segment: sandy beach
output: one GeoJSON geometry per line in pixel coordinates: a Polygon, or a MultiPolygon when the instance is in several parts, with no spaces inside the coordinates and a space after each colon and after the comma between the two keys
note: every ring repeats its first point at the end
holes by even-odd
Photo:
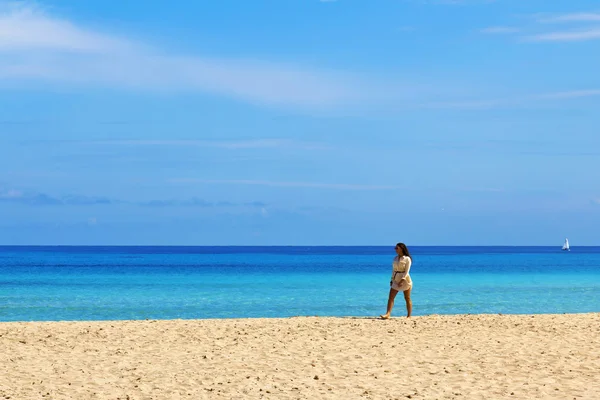
{"type": "Polygon", "coordinates": [[[235,399],[258,398],[290,399],[340,398],[359,399],[476,399],[515,398],[600,399],[600,313],[568,315],[475,315],[415,317],[409,320],[402,318],[385,321],[374,319],[302,317],[283,319],[200,320],[0,323],[0,399],[204,399],[212,398],[235,399]]]}

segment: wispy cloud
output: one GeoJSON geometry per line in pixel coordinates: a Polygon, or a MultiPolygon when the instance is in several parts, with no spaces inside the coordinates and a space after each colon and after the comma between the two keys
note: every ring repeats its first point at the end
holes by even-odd
{"type": "Polygon", "coordinates": [[[490,109],[525,106],[534,104],[539,106],[541,102],[551,102],[561,100],[571,100],[594,97],[600,97],[600,89],[587,89],[531,94],[519,96],[493,99],[478,99],[462,101],[434,102],[421,105],[422,108],[433,108],[467,110],[490,109]]]}
{"type": "Polygon", "coordinates": [[[256,202],[238,203],[234,203],[226,201],[212,202],[197,198],[192,198],[188,200],[178,200],[174,199],[170,200],[155,200],[136,203],[142,206],[151,207],[242,207],[263,208],[267,206],[266,203],[255,201],[256,202]]]}
{"type": "Polygon", "coordinates": [[[114,199],[103,197],[97,197],[77,195],[73,195],[55,196],[38,192],[25,191],[14,189],[0,189],[0,203],[9,203],[33,206],[86,206],[109,205],[116,205],[120,204],[150,207],[241,207],[262,208],[267,207],[266,203],[258,201],[242,203],[234,203],[226,201],[213,202],[194,197],[186,200],[171,199],[163,200],[151,200],[131,201],[114,199]]]}
{"type": "Polygon", "coordinates": [[[195,91],[234,98],[253,103],[272,105],[319,108],[337,106],[356,101],[364,95],[365,87],[356,79],[340,71],[327,71],[306,67],[248,59],[228,59],[191,55],[174,55],[165,50],[119,36],[94,31],[67,20],[53,17],[34,7],[20,3],[10,3],[0,8],[0,82],[13,85],[19,82],[41,82],[80,85],[96,85],[141,90],[176,91],[180,92],[195,91]]]}
{"type": "Polygon", "coordinates": [[[588,29],[572,31],[562,31],[542,33],[526,36],[523,39],[527,41],[536,42],[570,42],[587,41],[596,39],[600,39],[600,27],[588,29]]]}
{"type": "Polygon", "coordinates": [[[508,105],[514,105],[514,99],[476,99],[472,100],[448,101],[432,102],[420,105],[422,108],[429,109],[447,109],[466,110],[489,109],[501,107],[505,107],[508,105]]]}
{"type": "Polygon", "coordinates": [[[494,26],[481,29],[480,32],[484,34],[504,34],[521,33],[519,40],[526,42],[579,42],[600,39],[600,25],[593,22],[600,23],[600,13],[594,12],[575,12],[564,14],[555,15],[543,14],[535,14],[529,19],[530,23],[520,27],[506,26],[494,26]],[[570,29],[555,30],[548,30],[552,24],[566,24],[570,23],[570,29]]]}
{"type": "Polygon", "coordinates": [[[200,147],[230,149],[230,150],[243,149],[289,148],[314,150],[312,149],[326,149],[324,144],[308,142],[303,142],[287,139],[254,139],[252,140],[124,140],[84,141],[66,142],[77,144],[95,146],[129,146],[133,147],[138,146],[175,147],[200,147]]]}
{"type": "Polygon", "coordinates": [[[536,96],[539,99],[546,99],[550,100],[555,99],[569,99],[582,98],[596,96],[600,96],[600,89],[591,89],[587,90],[578,90],[558,92],[544,94],[536,96]]]}
{"type": "Polygon", "coordinates": [[[536,21],[543,23],[555,23],[578,22],[600,22],[600,13],[592,12],[580,12],[576,13],[571,13],[559,15],[555,15],[551,16],[540,14],[536,15],[536,21]]]}
{"type": "Polygon", "coordinates": [[[520,31],[520,29],[515,27],[505,26],[494,26],[492,27],[488,27],[480,30],[480,32],[487,34],[507,34],[516,33],[520,31]]]}
{"type": "Polygon", "coordinates": [[[95,205],[106,205],[119,203],[118,201],[112,200],[107,198],[69,195],[65,196],[57,197],[42,193],[36,192],[29,192],[13,189],[4,189],[0,191],[0,203],[16,203],[30,205],[76,205],[80,206],[95,205]]]}
{"type": "Polygon", "coordinates": [[[461,153],[483,152],[492,154],[516,155],[514,154],[547,157],[598,157],[600,154],[600,150],[595,150],[598,146],[593,141],[587,142],[582,141],[565,143],[563,141],[533,140],[519,139],[515,140],[509,139],[489,139],[487,140],[452,141],[444,142],[439,141],[423,144],[428,149],[443,151],[444,153],[453,152],[461,153]]]}
{"type": "MultiPolygon", "coordinates": [[[[54,84],[159,92],[188,92],[208,94],[236,99],[248,103],[305,110],[339,110],[345,113],[365,113],[419,108],[422,103],[425,107],[472,108],[481,107],[481,101],[461,100],[455,98],[456,89],[429,77],[424,85],[401,83],[396,77],[366,78],[343,72],[251,59],[228,59],[190,54],[179,54],[119,35],[110,34],[53,16],[25,3],[6,3],[0,10],[0,86],[33,85],[37,87],[54,84]]],[[[282,147],[303,145],[273,141],[236,143],[175,140],[165,141],[123,141],[111,144],[149,146],[175,146],[183,145],[227,148],[282,147]]],[[[531,36],[530,41],[557,40],[580,40],[600,36],[600,32],[589,31],[578,35],[531,36]]],[[[510,33],[511,27],[489,27],[487,33],[510,33]]],[[[495,100],[485,100],[482,107],[494,107],[495,100]]],[[[458,2],[463,4],[487,2],[483,1],[458,2]]]]}
{"type": "Polygon", "coordinates": [[[425,4],[443,5],[456,6],[474,5],[487,4],[495,3],[498,0],[418,0],[418,2],[425,4]]]}
{"type": "Polygon", "coordinates": [[[24,49],[33,50],[37,49],[69,52],[100,53],[111,53],[128,51],[137,46],[121,38],[117,38],[102,34],[84,30],[65,20],[54,19],[46,16],[40,8],[31,3],[19,2],[5,2],[0,4],[0,50],[20,51],[24,49]]]}
{"type": "Polygon", "coordinates": [[[250,180],[215,180],[207,179],[185,178],[174,178],[169,181],[170,183],[187,184],[217,184],[240,185],[268,186],[272,187],[295,188],[307,188],[328,189],[341,190],[360,191],[383,190],[390,190],[401,189],[397,186],[376,185],[354,184],[332,183],[300,182],[284,181],[250,180]]]}

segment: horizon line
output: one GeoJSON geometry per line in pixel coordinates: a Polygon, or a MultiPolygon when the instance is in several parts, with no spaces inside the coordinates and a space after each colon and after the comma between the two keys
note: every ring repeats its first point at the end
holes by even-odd
{"type": "MultiPolygon", "coordinates": [[[[256,247],[254,248],[276,247],[345,247],[349,248],[354,247],[393,247],[394,244],[376,245],[312,245],[308,244],[298,245],[287,245],[283,244],[275,245],[184,245],[162,245],[140,244],[66,244],[18,244],[14,245],[6,244],[0,244],[0,248],[15,247],[139,247],[176,247],[199,248],[204,248],[227,247],[231,248],[240,247],[256,247]]],[[[430,245],[416,244],[409,247],[536,247],[561,248],[561,245],[486,245],[430,245]]],[[[570,248],[596,247],[600,247],[600,243],[596,245],[582,245],[570,246],[570,248]]]]}

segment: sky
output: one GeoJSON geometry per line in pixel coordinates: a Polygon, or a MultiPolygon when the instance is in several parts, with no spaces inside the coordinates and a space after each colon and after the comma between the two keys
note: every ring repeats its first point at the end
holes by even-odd
{"type": "Polygon", "coordinates": [[[94,0],[0,1],[0,245],[393,245],[400,240],[410,245],[561,245],[567,236],[572,246],[600,245],[600,6],[596,0],[560,1],[534,0],[324,0],[180,1],[175,5],[155,0],[94,0]]]}

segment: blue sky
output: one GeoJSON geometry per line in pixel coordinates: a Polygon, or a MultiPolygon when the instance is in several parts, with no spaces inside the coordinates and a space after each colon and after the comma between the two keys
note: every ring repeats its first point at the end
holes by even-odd
{"type": "Polygon", "coordinates": [[[152,0],[0,2],[0,244],[302,245],[391,245],[400,240],[412,245],[559,245],[568,236],[572,245],[598,245],[600,218],[600,5],[597,1],[485,0],[337,0],[178,2],[176,6],[152,0]]]}

